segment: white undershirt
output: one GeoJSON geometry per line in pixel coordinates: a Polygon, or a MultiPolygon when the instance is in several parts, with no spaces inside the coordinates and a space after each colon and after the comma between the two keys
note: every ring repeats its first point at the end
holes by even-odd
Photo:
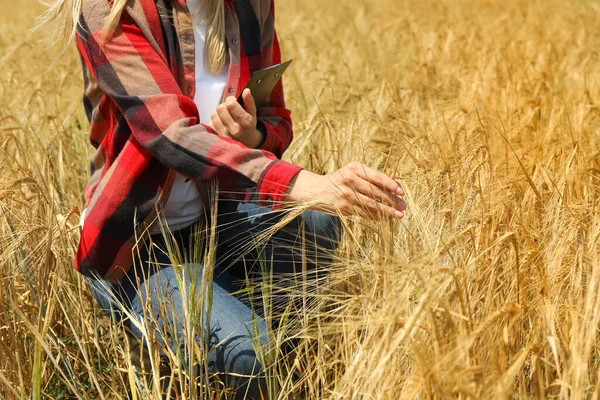
{"type": "MultiPolygon", "coordinates": [[[[221,102],[228,77],[228,62],[219,75],[212,75],[206,70],[204,62],[204,52],[206,33],[206,25],[201,23],[200,2],[206,0],[188,0],[187,5],[191,13],[194,27],[195,51],[195,72],[196,90],[194,100],[199,111],[200,122],[206,124],[211,121],[211,115],[221,102]]],[[[169,197],[164,207],[162,214],[163,219],[171,231],[182,229],[199,220],[203,214],[203,208],[200,193],[195,182],[177,174],[169,197]]],[[[153,232],[160,232],[160,225],[158,224],[154,227],[153,232]]]]}
{"type": "MultiPolygon", "coordinates": [[[[227,81],[229,63],[228,59],[220,75],[211,75],[206,69],[204,63],[204,50],[206,34],[205,24],[201,23],[200,8],[200,2],[206,0],[186,0],[191,13],[194,27],[195,51],[195,74],[196,88],[194,100],[199,111],[200,123],[208,124],[211,120],[211,115],[221,102],[227,81]]],[[[200,192],[194,181],[188,179],[178,173],[174,181],[170,195],[161,214],[164,221],[171,231],[182,229],[199,220],[203,214],[203,207],[200,192]]],[[[161,232],[160,224],[156,224],[152,230],[152,234],[161,232]]],[[[85,209],[80,216],[80,223],[83,228],[86,213],[85,209]]]]}

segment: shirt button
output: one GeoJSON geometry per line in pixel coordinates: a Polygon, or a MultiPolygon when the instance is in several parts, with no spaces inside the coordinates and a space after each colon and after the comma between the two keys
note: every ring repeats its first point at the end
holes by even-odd
{"type": "Polygon", "coordinates": [[[232,94],[232,96],[235,92],[236,91],[232,88],[229,89],[229,94],[232,94]]]}
{"type": "Polygon", "coordinates": [[[235,37],[232,39],[232,43],[235,45],[239,44],[237,43],[239,42],[237,37],[235,37]]]}

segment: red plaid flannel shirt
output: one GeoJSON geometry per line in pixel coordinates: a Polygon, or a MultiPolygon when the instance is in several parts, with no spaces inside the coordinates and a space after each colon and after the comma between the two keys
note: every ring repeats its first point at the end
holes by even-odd
{"type": "MultiPolygon", "coordinates": [[[[292,136],[290,113],[285,106],[281,82],[271,93],[270,106],[259,109],[258,118],[266,129],[266,138],[261,149],[250,149],[235,141],[218,136],[213,129],[199,123],[198,110],[193,100],[195,92],[195,62],[192,18],[184,0],[140,0],[129,2],[114,35],[109,40],[103,40],[102,29],[111,5],[108,0],[84,0],[77,38],[77,46],[82,59],[85,84],[84,104],[90,124],[90,141],[96,149],[91,162],[91,177],[85,189],[86,217],[75,261],[75,268],[82,273],[99,275],[112,282],[119,282],[132,264],[136,241],[156,217],[156,206],[165,203],[177,171],[193,180],[203,187],[214,181],[222,194],[246,201],[253,201],[275,208],[279,207],[290,180],[301,168],[278,159],[290,143],[292,136]]],[[[254,71],[280,62],[280,50],[274,27],[273,0],[223,0],[226,4],[226,34],[230,63],[225,95],[238,95],[254,71]]]]}

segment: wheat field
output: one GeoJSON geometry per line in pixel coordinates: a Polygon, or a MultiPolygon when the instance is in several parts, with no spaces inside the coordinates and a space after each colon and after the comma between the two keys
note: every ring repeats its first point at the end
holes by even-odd
{"type": "MultiPolygon", "coordinates": [[[[404,186],[409,209],[403,221],[371,222],[347,217],[344,236],[319,306],[301,311],[296,359],[277,359],[271,370],[272,398],[347,399],[480,399],[600,398],[600,162],[600,3],[590,0],[420,0],[278,0],[277,26],[285,58],[295,58],[285,77],[286,98],[295,123],[295,139],[285,158],[317,172],[330,172],[353,160],[364,162],[397,178],[404,186]]],[[[0,1],[0,284],[0,398],[97,399],[160,398],[161,388],[139,373],[128,356],[129,343],[98,309],[71,263],[79,236],[78,221],[91,146],[87,143],[87,125],[81,103],[82,81],[78,56],[72,47],[63,56],[39,43],[45,34],[29,32],[43,8],[36,0],[0,1]]],[[[181,384],[186,371],[178,371],[179,399],[200,391],[203,398],[229,398],[228,394],[181,384]]]]}

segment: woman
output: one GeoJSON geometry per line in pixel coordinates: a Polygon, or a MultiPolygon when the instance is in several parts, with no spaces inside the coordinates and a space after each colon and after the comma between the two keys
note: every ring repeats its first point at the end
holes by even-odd
{"type": "MultiPolygon", "coordinates": [[[[304,237],[303,252],[309,252],[308,269],[329,261],[339,238],[339,222],[333,213],[358,214],[372,218],[402,218],[406,205],[400,198],[404,193],[397,181],[356,162],[324,177],[279,159],[292,139],[290,112],[285,106],[281,82],[275,87],[265,107],[256,108],[251,92],[243,92],[244,107],[235,100],[253,72],[280,62],[280,50],[274,27],[274,4],[270,0],[55,0],[46,15],[46,20],[57,19],[62,25],[63,38],[75,38],[83,63],[85,86],[84,104],[90,123],[90,141],[96,150],[91,161],[91,177],[85,189],[86,208],[82,216],[82,232],[74,267],[85,275],[99,304],[114,314],[116,301],[124,303],[131,330],[142,337],[135,318],[143,318],[143,304],[149,301],[158,325],[179,321],[171,336],[157,339],[176,349],[184,335],[182,321],[185,296],[200,280],[202,265],[194,264],[183,280],[178,279],[167,252],[171,247],[161,236],[162,227],[171,230],[184,259],[192,259],[194,225],[206,223],[208,187],[215,184],[220,194],[217,213],[218,239],[209,330],[201,335],[209,338],[216,349],[208,354],[208,367],[216,372],[250,376],[258,372],[258,362],[247,331],[253,314],[248,305],[234,296],[236,278],[245,280],[247,260],[263,257],[270,272],[288,277],[296,273],[297,253],[291,245],[304,237]],[[252,240],[281,220],[283,206],[317,200],[319,211],[307,211],[276,233],[264,247],[252,248],[252,240]],[[174,306],[173,315],[167,317],[154,309],[166,296],[174,306]]],[[[239,394],[257,396],[263,381],[238,378],[228,384],[240,386],[239,394]]],[[[258,317],[259,337],[263,337],[267,325],[258,317]]]]}

